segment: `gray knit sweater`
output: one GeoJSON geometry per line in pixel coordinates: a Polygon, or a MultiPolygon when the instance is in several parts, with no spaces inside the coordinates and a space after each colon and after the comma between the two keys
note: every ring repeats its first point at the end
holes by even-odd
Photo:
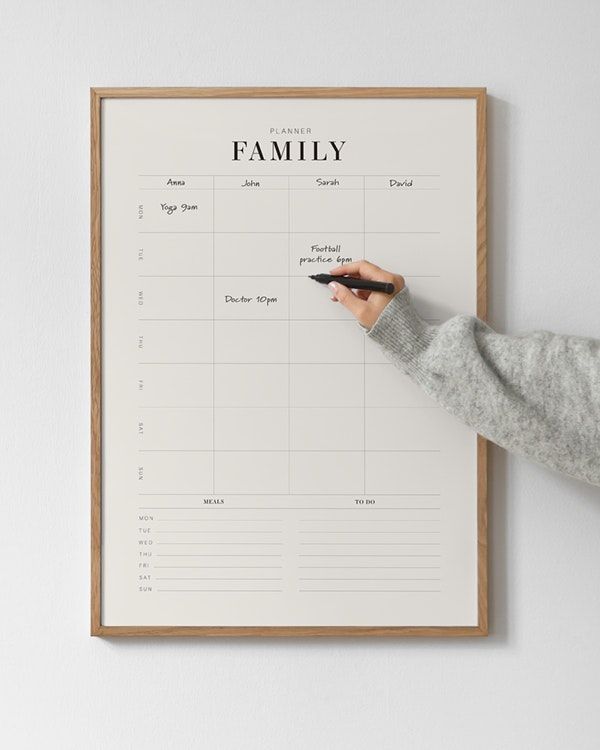
{"type": "Polygon", "coordinates": [[[440,325],[430,325],[415,312],[408,285],[391,299],[370,329],[363,327],[367,336],[378,344],[388,359],[420,385],[424,391],[450,413],[496,444],[566,474],[600,486],[600,340],[536,330],[526,334],[506,335],[497,333],[479,318],[459,313],[440,325]]]}

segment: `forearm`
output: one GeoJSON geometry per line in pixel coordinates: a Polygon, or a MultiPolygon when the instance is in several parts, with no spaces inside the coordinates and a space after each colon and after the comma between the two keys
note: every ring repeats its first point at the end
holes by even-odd
{"type": "Polygon", "coordinates": [[[366,335],[378,344],[389,359],[419,384],[435,401],[479,433],[501,446],[570,475],[600,486],[600,341],[582,337],[561,335],[542,330],[511,336],[499,334],[475,316],[457,315],[440,325],[430,325],[417,314],[412,304],[409,288],[405,287],[386,306],[366,335]]]}

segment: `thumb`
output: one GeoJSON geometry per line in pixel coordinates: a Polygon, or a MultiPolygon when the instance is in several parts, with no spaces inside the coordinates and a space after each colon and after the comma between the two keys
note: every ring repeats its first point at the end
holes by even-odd
{"type": "Polygon", "coordinates": [[[351,290],[344,286],[335,282],[330,282],[328,285],[331,290],[334,297],[345,307],[360,321],[363,313],[367,307],[367,303],[354,294],[351,290]]]}

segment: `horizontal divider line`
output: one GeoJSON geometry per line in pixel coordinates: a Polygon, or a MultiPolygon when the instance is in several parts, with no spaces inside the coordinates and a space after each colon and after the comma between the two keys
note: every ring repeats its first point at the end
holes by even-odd
{"type": "Polygon", "coordinates": [[[396,186],[380,187],[345,187],[328,185],[290,188],[282,187],[248,186],[237,185],[229,187],[186,187],[174,188],[169,186],[161,187],[138,187],[137,189],[141,191],[160,191],[165,193],[180,192],[205,191],[210,192],[256,192],[273,191],[288,194],[295,192],[315,191],[336,193],[343,191],[355,192],[360,193],[374,191],[385,191],[393,193],[420,191],[438,191],[442,188],[435,187],[396,186]]]}
{"type": "MultiPolygon", "coordinates": [[[[304,279],[308,278],[308,275],[302,274],[137,274],[137,278],[226,278],[230,279],[247,278],[258,278],[263,279],[274,278],[295,279],[293,278],[304,279]]],[[[441,275],[415,275],[403,274],[403,278],[441,278],[441,275]]],[[[297,318],[289,318],[293,320],[297,318]]]]}
{"type": "MultiPolygon", "coordinates": [[[[286,507],[236,507],[226,506],[219,510],[219,514],[229,511],[246,510],[326,510],[340,511],[359,510],[364,512],[368,512],[372,510],[387,510],[392,511],[415,510],[439,510],[439,507],[393,507],[389,508],[379,507],[370,507],[322,508],[286,507]]],[[[210,505],[205,505],[201,506],[138,506],[138,510],[210,510],[211,514],[215,512],[214,506],[210,505]]],[[[271,521],[276,519],[241,519],[237,518],[225,519],[210,519],[199,517],[194,519],[165,519],[163,520],[212,521],[221,521],[221,522],[257,520],[263,522],[268,520],[271,521]]],[[[296,519],[300,521],[327,521],[363,523],[363,520],[355,519],[338,518],[336,519],[296,519]]],[[[367,522],[378,522],[385,523],[393,521],[400,522],[410,521],[413,519],[401,519],[397,518],[387,519],[378,519],[370,518],[367,522]]],[[[277,519],[281,521],[285,519],[277,519]]]]}
{"type": "MultiPolygon", "coordinates": [[[[346,508],[329,507],[325,506],[321,508],[315,507],[311,508],[307,508],[303,506],[242,506],[226,506],[221,512],[228,510],[335,510],[344,511],[353,510],[367,512],[365,511],[388,510],[401,510],[405,509],[401,507],[381,507],[350,506],[346,508]]],[[[193,496],[197,497],[210,496],[216,494],[220,494],[232,497],[240,497],[245,495],[229,493],[208,493],[137,493],[142,495],[169,496],[193,496]]],[[[177,507],[167,506],[139,506],[139,509],[199,509],[213,507],[209,505],[190,508],[181,506],[177,507]]],[[[292,495],[296,497],[323,497],[324,493],[316,493],[310,496],[302,494],[292,495]]],[[[281,496],[282,493],[262,493],[263,496],[281,496]]],[[[332,493],[330,496],[348,497],[348,494],[332,493]]],[[[386,495],[376,494],[369,495],[367,492],[368,497],[386,497],[386,495]]],[[[254,497],[256,493],[248,493],[244,496],[254,497]]],[[[363,493],[356,493],[355,497],[361,497],[363,493]]],[[[389,494],[388,497],[396,497],[399,495],[389,494]]]]}
{"type": "MultiPolygon", "coordinates": [[[[336,406],[285,406],[215,406],[214,409],[219,410],[261,409],[298,410],[307,410],[342,409],[346,410],[350,409],[354,409],[362,411],[365,409],[379,410],[384,409],[388,411],[399,409],[440,409],[443,407],[433,406],[373,406],[356,405],[336,406]]],[[[139,405],[137,409],[201,409],[212,410],[213,406],[165,406],[139,405]]],[[[431,449],[411,449],[417,452],[431,449]]],[[[147,451],[152,449],[143,449],[147,451]]]]}
{"type": "MultiPolygon", "coordinates": [[[[355,326],[357,321],[343,318],[247,318],[137,318],[138,322],[147,323],[157,322],[166,323],[178,323],[187,322],[226,323],[230,321],[237,323],[243,322],[250,323],[331,323],[344,323],[355,326]]],[[[360,364],[375,365],[384,365],[388,362],[360,362],[360,364]]],[[[321,364],[349,364],[346,362],[324,362],[321,364]]],[[[302,362],[283,362],[280,364],[305,364],[302,362]]],[[[441,320],[441,318],[422,318],[427,321],[441,320]]],[[[214,364],[229,364],[226,362],[217,362],[214,364]]],[[[255,364],[253,361],[246,364],[255,364]]],[[[269,362],[265,364],[273,364],[269,362]]]]}
{"type": "Polygon", "coordinates": [[[322,365],[335,366],[379,364],[381,363],[365,363],[361,361],[335,362],[321,362],[317,361],[301,362],[275,361],[261,361],[257,362],[251,361],[240,362],[222,361],[139,361],[135,364],[142,365],[234,365],[288,365],[292,366],[299,365],[322,365]]]}
{"type": "MultiPolygon", "coordinates": [[[[290,496],[299,497],[323,497],[336,496],[352,498],[361,497],[435,497],[440,496],[440,493],[378,493],[374,492],[358,493],[346,492],[348,493],[290,493],[290,496]]],[[[252,497],[269,495],[281,497],[286,495],[286,493],[271,493],[257,492],[240,493],[222,492],[218,491],[214,492],[171,492],[163,491],[161,492],[138,492],[137,494],[143,496],[181,496],[210,497],[216,495],[224,495],[230,497],[252,497]]],[[[323,509],[343,510],[347,508],[328,507],[324,506],[317,508],[306,508],[312,510],[323,509]]],[[[280,509],[275,506],[258,506],[259,509],[280,509]]],[[[369,508],[375,510],[384,510],[387,508],[369,508]]],[[[290,509],[289,506],[282,506],[281,509],[290,509]]],[[[352,507],[352,509],[360,510],[364,508],[358,508],[352,507]]],[[[244,509],[243,505],[237,509],[244,509]]],[[[302,511],[303,507],[297,507],[302,511]]]]}
{"type": "Polygon", "coordinates": [[[246,453],[340,453],[404,453],[408,452],[413,453],[417,452],[422,453],[440,453],[442,449],[376,449],[368,448],[328,449],[322,448],[300,449],[295,448],[285,449],[244,449],[240,448],[214,449],[205,448],[203,449],[137,449],[141,453],[246,453]]]}
{"type": "MultiPolygon", "coordinates": [[[[195,518],[156,518],[155,521],[195,521],[223,523],[250,521],[254,523],[281,523],[287,519],[279,518],[202,518],[199,516],[195,518]]],[[[354,518],[298,518],[297,520],[302,522],[311,521],[319,521],[335,523],[365,523],[362,519],[354,518]]],[[[366,523],[387,523],[395,521],[402,523],[406,521],[412,521],[412,518],[372,518],[366,523]]],[[[412,507],[404,506],[401,508],[393,508],[389,510],[441,510],[440,506],[421,506],[412,507]]],[[[203,510],[210,506],[202,505],[197,507],[173,508],[167,506],[168,510],[203,510]]],[[[224,507],[222,511],[231,510],[231,508],[224,507]]],[[[348,508],[336,508],[336,510],[348,510],[348,508]]],[[[306,510],[318,510],[315,508],[306,508],[306,510]]],[[[388,508],[379,508],[379,510],[388,510],[388,508]]],[[[435,532],[427,531],[426,534],[431,534],[435,532]]],[[[243,508],[237,508],[233,510],[243,510],[243,508]]],[[[265,507],[260,510],[266,510],[265,507]]]]}
{"type": "MultiPolygon", "coordinates": [[[[246,174],[216,174],[212,173],[196,174],[177,174],[172,172],[165,174],[155,174],[139,173],[137,177],[201,177],[237,179],[271,178],[275,177],[283,179],[289,177],[301,176],[299,175],[274,175],[271,173],[244,175],[246,174]]],[[[376,177],[382,177],[387,179],[401,177],[441,177],[439,173],[424,174],[408,173],[403,173],[397,171],[393,173],[379,174],[372,173],[367,175],[361,174],[338,173],[332,174],[325,172],[311,174],[305,173],[301,177],[318,177],[326,179],[353,177],[367,178],[376,177]]],[[[294,189],[287,187],[283,189],[294,189]]]]}
{"type": "Polygon", "coordinates": [[[436,187],[414,187],[410,186],[376,187],[344,187],[327,185],[303,187],[292,187],[290,188],[282,187],[245,186],[237,185],[230,187],[185,187],[175,188],[170,186],[160,187],[137,187],[140,191],[144,190],[159,191],[167,193],[177,192],[204,191],[216,192],[223,191],[229,192],[240,191],[251,192],[274,191],[285,193],[308,191],[333,192],[348,191],[360,192],[369,191],[406,192],[428,190],[439,190],[442,188],[436,187]]]}
{"type": "MultiPolygon", "coordinates": [[[[141,506],[137,509],[152,510],[162,509],[175,510],[208,510],[212,513],[216,512],[212,505],[205,505],[201,506],[188,507],[178,506],[141,506]]],[[[351,510],[359,510],[367,513],[372,510],[391,510],[395,511],[412,510],[433,510],[436,508],[383,508],[349,507],[347,508],[326,508],[329,510],[338,510],[343,512],[351,510]]],[[[218,511],[219,515],[230,510],[270,510],[274,509],[281,510],[306,510],[306,508],[293,506],[288,508],[280,507],[276,508],[256,507],[251,508],[237,507],[226,507],[218,511]]],[[[410,522],[414,519],[406,518],[394,518],[390,519],[380,519],[383,524],[394,520],[399,523],[410,522]]],[[[219,520],[224,523],[242,520],[235,518],[228,519],[214,519],[219,520]]],[[[338,518],[336,522],[349,522],[354,519],[338,518]]],[[[185,520],[192,521],[196,520],[201,521],[213,519],[197,517],[199,518],[185,520]]],[[[424,519],[428,522],[442,520],[440,519],[424,519]]],[[[377,519],[371,518],[366,520],[377,522],[377,519]]],[[[365,521],[356,519],[356,523],[365,521]]],[[[182,519],[169,519],[172,520],[184,520],[182,519]]],[[[328,521],[335,519],[323,519],[328,521]]],[[[316,507],[311,510],[318,510],[316,507]]]]}
{"type": "Polygon", "coordinates": [[[322,230],[292,230],[288,231],[280,230],[186,230],[139,230],[137,234],[206,234],[210,235],[217,234],[278,234],[282,235],[295,234],[358,234],[356,235],[381,234],[391,235],[398,234],[432,234],[437,235],[442,233],[440,231],[406,230],[355,230],[333,229],[324,229],[322,230]]]}

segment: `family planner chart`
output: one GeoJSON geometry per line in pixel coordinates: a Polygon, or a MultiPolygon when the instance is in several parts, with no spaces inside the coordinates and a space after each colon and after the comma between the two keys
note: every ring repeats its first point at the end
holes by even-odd
{"type": "Polygon", "coordinates": [[[390,361],[342,306],[331,301],[329,289],[307,278],[362,257],[404,276],[418,314],[434,325],[457,313],[476,314],[476,237],[475,100],[463,99],[373,99],[366,108],[360,99],[142,99],[106,99],[102,105],[102,616],[108,626],[448,626],[477,624],[477,435],[440,407],[390,361]]]}

